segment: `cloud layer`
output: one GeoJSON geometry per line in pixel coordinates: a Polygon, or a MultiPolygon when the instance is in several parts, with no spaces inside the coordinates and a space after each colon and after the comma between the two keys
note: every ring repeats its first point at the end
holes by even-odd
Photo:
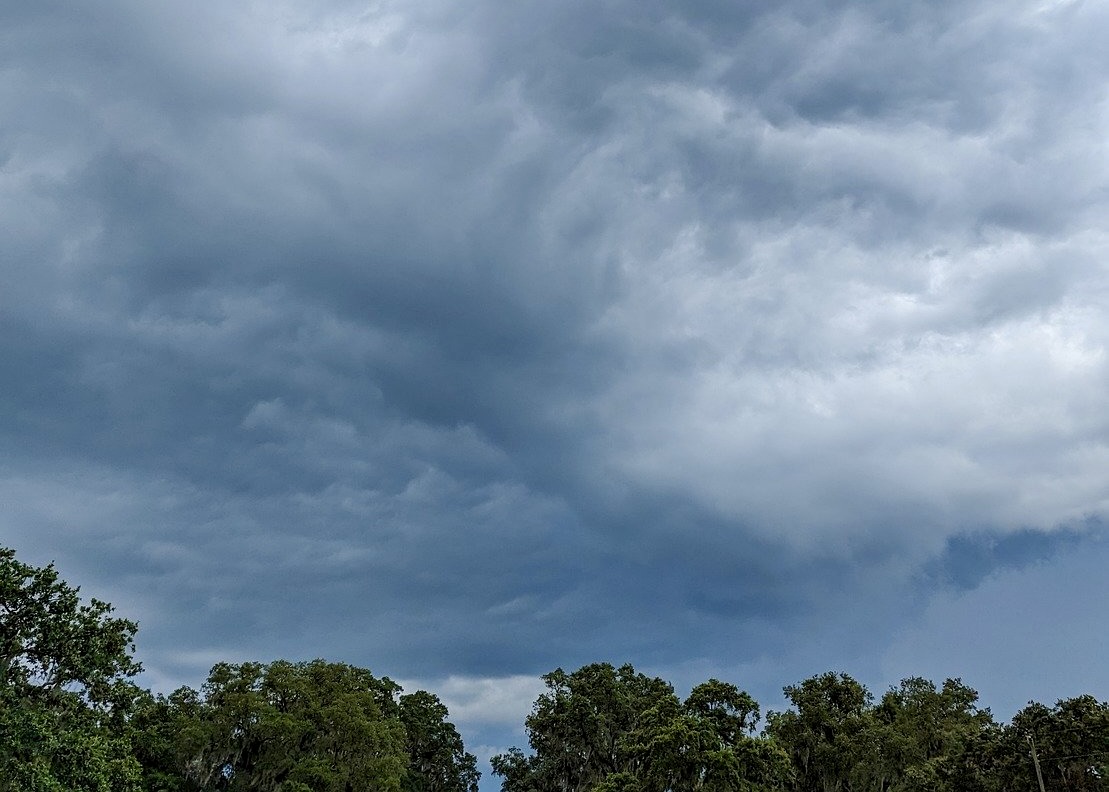
{"type": "MultiPolygon", "coordinates": [[[[582,3],[325,2],[149,4],[109,0],[89,9],[11,2],[0,13],[0,241],[0,485],[3,540],[40,564],[56,558],[66,576],[143,621],[141,654],[158,684],[195,683],[214,659],[327,654],[406,679],[440,680],[476,725],[508,716],[496,684],[530,699],[525,679],[559,665],[624,658],[673,676],[721,673],[764,692],[836,666],[883,685],[894,680],[908,635],[941,635],[953,596],[989,615],[998,602],[966,592],[996,579],[1043,581],[1062,552],[1098,544],[1109,503],[1109,321],[1106,7],[1091,2],[831,3],[582,3]]],[[[1092,602],[1076,606],[1076,624],[1102,624],[1092,602]]]]}

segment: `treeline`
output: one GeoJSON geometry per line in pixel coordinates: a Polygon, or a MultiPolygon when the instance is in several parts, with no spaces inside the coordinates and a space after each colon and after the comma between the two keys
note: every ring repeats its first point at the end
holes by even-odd
{"type": "Polygon", "coordinates": [[[112,616],[112,606],[95,599],[83,605],[76,590],[60,579],[54,567],[36,568],[19,562],[11,549],[0,548],[0,792],[197,792],[213,790],[277,792],[477,792],[476,758],[466,750],[440,699],[424,690],[405,695],[396,683],[360,668],[325,661],[217,664],[200,690],[183,687],[166,696],[153,694],[130,681],[142,668],[133,660],[135,623],[112,616]]]}
{"type": "MultiPolygon", "coordinates": [[[[182,687],[168,696],[153,694],[130,681],[141,669],[133,659],[136,624],[113,616],[111,605],[94,599],[85,605],[52,566],[37,568],[18,562],[13,551],[0,547],[0,792],[197,792],[247,790],[282,792],[476,792],[479,773],[440,699],[424,690],[406,695],[396,683],[357,667],[325,661],[217,664],[199,690],[182,687]]],[[[878,699],[847,674],[825,673],[784,689],[792,708],[762,716],[758,703],[735,685],[713,679],[696,686],[683,701],[667,681],[639,673],[631,665],[592,664],[571,673],[559,669],[543,677],[547,687],[525,721],[530,750],[511,749],[490,759],[504,792],[993,792],[1088,790],[1109,791],[1109,706],[1088,695],[1060,701],[1053,708],[1032,702],[1007,724],[998,724],[961,680],[907,679],[878,699]]]]}
{"type": "Polygon", "coordinates": [[[908,678],[876,701],[864,686],[846,674],[825,673],[784,689],[792,709],[769,713],[760,733],[760,708],[753,698],[732,684],[714,680],[696,686],[683,702],[667,682],[638,673],[629,665],[593,664],[568,674],[560,669],[544,677],[547,687],[525,722],[531,753],[513,749],[492,759],[493,771],[502,777],[504,792],[1005,792],[1038,789],[1037,759],[1045,790],[1109,790],[1109,706],[1088,695],[1060,701],[1052,708],[1032,702],[1005,725],[996,723],[988,709],[977,707],[978,693],[955,678],[938,686],[923,678],[908,678]]]}

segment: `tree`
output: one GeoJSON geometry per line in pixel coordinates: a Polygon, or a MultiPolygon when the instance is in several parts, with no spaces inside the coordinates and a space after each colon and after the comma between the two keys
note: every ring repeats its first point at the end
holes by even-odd
{"type": "Polygon", "coordinates": [[[751,696],[732,684],[711,679],[694,687],[689,696],[679,707],[668,712],[653,710],[635,736],[637,753],[640,757],[640,773],[646,790],[685,792],[731,792],[780,788],[791,773],[788,756],[771,741],[752,735],[759,719],[759,706],[751,696]]]}
{"type": "Polygon", "coordinates": [[[1016,714],[1000,740],[1004,753],[999,763],[1005,777],[1017,784],[1034,775],[1030,752],[1030,739],[1035,741],[1045,785],[1048,790],[1087,792],[1109,790],[1109,703],[1101,702],[1089,694],[1059,701],[1052,708],[1033,702],[1016,714]]]}
{"type": "Polygon", "coordinates": [[[758,704],[747,694],[730,684],[713,679],[694,688],[686,702],[680,702],[669,683],[637,673],[629,664],[617,669],[607,664],[593,664],[568,675],[560,669],[544,677],[549,691],[540,696],[526,724],[533,755],[514,749],[492,759],[494,772],[503,777],[504,792],[737,792],[778,787],[790,774],[788,757],[771,742],[751,735],[759,716],[758,704]]]}
{"type": "Polygon", "coordinates": [[[875,767],[880,770],[877,789],[891,789],[900,792],[919,792],[952,789],[960,757],[993,722],[990,711],[977,709],[978,693],[957,679],[947,679],[939,690],[932,681],[917,677],[904,679],[898,687],[888,691],[875,709],[873,726],[880,755],[879,763],[875,767]]]}
{"type": "Polygon", "coordinates": [[[708,723],[723,746],[735,745],[745,736],[754,730],[760,717],[759,705],[752,697],[732,684],[711,679],[694,687],[684,704],[684,708],[690,714],[708,723]]]}
{"type": "Polygon", "coordinates": [[[305,663],[220,663],[213,667],[200,693],[186,689],[147,704],[145,769],[149,789],[182,790],[251,790],[279,792],[400,792],[408,763],[404,730],[396,697],[400,687],[387,678],[376,678],[366,669],[318,660],[305,663]]]}
{"type": "Polygon", "coordinates": [[[476,757],[465,751],[462,739],[454,725],[446,720],[449,713],[446,706],[434,695],[424,690],[399,697],[399,715],[405,731],[409,762],[403,785],[404,792],[477,792],[479,773],[476,767],[476,757]]]}
{"type": "Polygon", "coordinates": [[[504,792],[585,792],[606,779],[621,773],[635,774],[637,759],[628,749],[627,738],[651,712],[679,707],[672,686],[662,680],[638,674],[630,664],[616,668],[607,662],[585,666],[569,675],[560,668],[542,677],[549,690],[538,698],[525,724],[533,754],[527,757],[516,748],[491,759],[494,773],[502,776],[504,792]]]}
{"type": "Polygon", "coordinates": [[[198,774],[197,757],[202,757],[211,738],[211,731],[203,716],[203,704],[197,691],[183,686],[168,696],[155,696],[147,691],[140,691],[130,723],[133,749],[142,769],[142,786],[145,792],[193,792],[200,788],[194,780],[198,774]]]}
{"type": "Polygon", "coordinates": [[[852,780],[867,775],[879,760],[869,729],[871,725],[871,695],[864,686],[846,674],[830,672],[804,680],[798,685],[784,687],[784,691],[796,710],[769,714],[767,732],[790,755],[795,771],[794,789],[798,792],[843,792],[852,789],[852,780]]]}
{"type": "Polygon", "coordinates": [[[919,677],[907,678],[886,693],[875,707],[866,688],[845,674],[827,673],[784,689],[797,710],[771,716],[768,732],[786,748],[795,764],[797,792],[993,792],[994,771],[991,749],[997,731],[989,711],[977,709],[977,692],[956,679],[947,679],[939,690],[933,682],[919,677]]]}
{"type": "Polygon", "coordinates": [[[40,569],[18,562],[12,549],[0,548],[0,790],[118,791],[136,789],[138,770],[124,726],[137,690],[126,680],[142,669],[131,657],[137,624],[111,615],[113,607],[95,598],[83,605],[77,589],[60,580],[53,563],[40,569]]]}

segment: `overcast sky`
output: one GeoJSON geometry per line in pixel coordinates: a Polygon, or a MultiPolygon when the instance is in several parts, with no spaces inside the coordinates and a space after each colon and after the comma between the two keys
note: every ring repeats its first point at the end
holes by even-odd
{"type": "Polygon", "coordinates": [[[596,661],[628,662],[685,686],[718,675],[779,708],[781,687],[826,670],[847,670],[879,692],[907,675],[960,676],[1004,719],[1026,702],[1090,693],[1109,699],[1109,359],[1109,5],[1095,0],[821,1],[654,0],[98,1],[7,0],[0,12],[0,541],[141,622],[138,650],[150,686],[198,685],[216,660],[328,657],[440,693],[480,754],[514,743],[544,671],[596,661]]]}

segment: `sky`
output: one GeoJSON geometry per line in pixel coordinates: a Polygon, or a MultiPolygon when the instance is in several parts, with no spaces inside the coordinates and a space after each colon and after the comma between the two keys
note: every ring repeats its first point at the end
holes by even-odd
{"type": "Polygon", "coordinates": [[[520,726],[548,670],[627,661],[684,689],[713,676],[739,684],[769,708],[783,708],[781,687],[826,670],[847,671],[879,694],[906,676],[961,677],[1001,719],[1029,702],[1109,692],[1109,360],[1109,5],[1091,0],[828,1],[486,0],[196,0],[190,2],[9,0],[0,6],[0,540],[30,564],[56,563],[63,577],[140,622],[137,650],[149,687],[197,686],[215,661],[323,658],[359,665],[443,697],[471,749],[483,757],[525,740],[520,726]]]}

